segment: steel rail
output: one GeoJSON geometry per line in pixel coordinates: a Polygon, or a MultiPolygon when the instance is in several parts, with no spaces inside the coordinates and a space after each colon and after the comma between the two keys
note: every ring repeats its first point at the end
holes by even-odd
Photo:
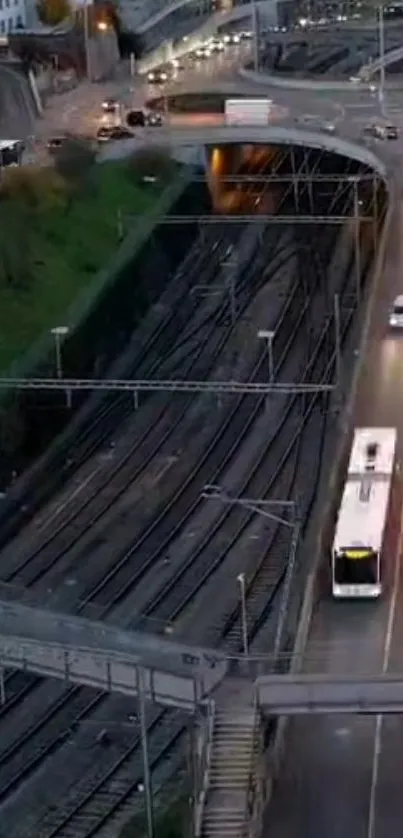
{"type": "MultiPolygon", "coordinates": [[[[12,789],[7,789],[7,791],[10,791],[12,789]]],[[[27,769],[29,767],[27,764],[27,769]]],[[[291,337],[292,337],[292,336],[291,335],[291,337]]]]}
{"type": "MultiPolygon", "coordinates": [[[[124,794],[124,799],[127,799],[128,794],[130,794],[132,790],[128,789],[127,788],[124,794]]],[[[104,814],[102,817],[102,824],[110,815],[110,810],[109,813],[104,814]]],[[[93,835],[94,833],[94,829],[92,829],[89,833],[87,830],[86,836],[93,835]]],[[[98,819],[97,828],[99,828],[100,824],[99,820],[98,819]]],[[[122,799],[122,797],[121,796],[119,803],[120,806],[122,799]]]]}
{"type": "MultiPolygon", "coordinates": [[[[55,838],[64,829],[67,824],[72,822],[74,818],[80,814],[88,803],[94,799],[95,794],[100,793],[105,784],[122,768],[122,761],[119,764],[115,763],[99,781],[97,785],[85,799],[81,799],[74,809],[71,810],[67,819],[50,833],[48,833],[47,838],[55,838]]],[[[118,795],[118,799],[115,799],[113,805],[113,811],[109,805],[108,812],[99,812],[95,823],[87,829],[85,834],[86,838],[90,838],[111,815],[132,792],[136,782],[132,780],[126,789],[118,795]]],[[[169,753],[171,746],[171,739],[166,744],[166,749],[165,753],[169,753]]],[[[123,756],[122,760],[126,761],[128,757],[127,751],[123,756]]],[[[157,759],[153,768],[160,763],[157,759]]],[[[286,456],[290,453],[287,449],[286,456]]],[[[175,741],[176,741],[178,734],[176,734],[175,741]]]]}
{"type": "MultiPolygon", "coordinates": [[[[27,762],[26,768],[28,769],[29,765],[27,762]]],[[[32,732],[34,732],[34,729],[32,729],[32,732]]],[[[38,727],[35,727],[35,731],[37,728],[38,727]]],[[[10,755],[11,757],[11,754],[10,755]]]]}
{"type": "MultiPolygon", "coordinates": [[[[117,424],[122,424],[123,420],[129,419],[133,412],[133,404],[127,402],[127,397],[123,394],[115,399],[112,404],[106,403],[104,395],[98,397],[102,403],[88,416],[87,405],[83,406],[73,421],[73,426],[78,426],[75,439],[71,441],[66,431],[62,443],[53,443],[50,457],[47,461],[47,474],[52,473],[52,487],[57,486],[86,462],[110,436],[117,424]]],[[[186,296],[186,290],[191,288],[203,267],[212,258],[219,262],[223,254],[213,248],[208,248],[200,241],[200,258],[190,259],[189,270],[184,270],[190,255],[186,256],[176,274],[175,279],[163,294],[159,302],[168,308],[168,316],[158,323],[144,339],[142,325],[136,330],[137,337],[134,341],[136,351],[129,347],[124,357],[127,357],[124,368],[131,374],[142,369],[146,377],[155,371],[155,362],[165,350],[170,348],[171,335],[167,333],[176,328],[178,311],[186,296]]],[[[45,489],[35,490],[34,505],[29,494],[32,487],[28,483],[28,488],[18,495],[13,516],[13,503],[5,500],[1,507],[2,520],[1,535],[3,546],[15,532],[15,527],[24,516],[21,509],[28,505],[23,502],[28,499],[29,515],[32,516],[43,498],[47,499],[45,489]]],[[[119,360],[111,368],[121,369],[119,360]]],[[[192,311],[196,311],[196,301],[192,301],[192,311]]],[[[207,274],[206,282],[213,278],[213,274],[207,274]]],[[[222,249],[229,244],[223,238],[222,249]]],[[[47,485],[48,478],[45,474],[46,479],[40,482],[47,485]]],[[[153,308],[149,316],[153,317],[153,308]]]]}
{"type": "MultiPolygon", "coordinates": [[[[194,400],[188,399],[185,404],[180,405],[172,422],[172,417],[168,416],[168,428],[161,428],[161,416],[157,415],[155,426],[149,427],[147,438],[152,434],[150,450],[143,451],[145,438],[136,439],[124,456],[108,470],[103,480],[83,500],[81,496],[71,509],[67,508],[66,515],[46,538],[8,573],[2,574],[4,580],[10,583],[26,568],[31,567],[34,559],[45,559],[42,569],[31,579],[18,580],[20,584],[30,585],[37,581],[69,550],[78,542],[84,532],[96,524],[100,519],[119,499],[135,480],[139,478],[146,468],[179,426],[194,400]],[[64,539],[60,547],[55,542],[70,524],[74,525],[68,539],[64,539]],[[43,554],[46,548],[50,548],[50,563],[46,563],[46,558],[43,554]],[[131,463],[136,452],[140,455],[138,463],[131,463]],[[101,494],[108,486],[111,490],[106,497],[101,494]],[[118,486],[111,485],[118,477],[118,486]]],[[[231,337],[232,327],[224,328],[221,334],[217,334],[215,318],[196,353],[188,362],[189,367],[196,365],[201,357],[206,376],[217,361],[225,345],[231,337]],[[217,341],[211,357],[206,355],[207,346],[215,337],[217,341]]],[[[250,303],[251,286],[240,305],[240,315],[244,312],[250,303]]],[[[288,259],[291,254],[287,254],[284,264],[288,259]]],[[[220,309],[216,315],[220,317],[220,309]]]]}

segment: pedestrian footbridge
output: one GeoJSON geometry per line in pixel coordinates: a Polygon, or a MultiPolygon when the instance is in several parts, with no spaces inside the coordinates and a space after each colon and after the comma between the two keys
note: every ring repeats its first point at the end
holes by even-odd
{"type": "MultiPolygon", "coordinates": [[[[142,693],[147,700],[169,706],[175,706],[192,711],[214,692],[224,679],[231,680],[235,671],[238,678],[243,673],[245,681],[254,677],[253,670],[245,659],[228,661],[222,653],[207,649],[187,646],[152,635],[126,630],[109,625],[0,600],[0,667],[19,669],[110,692],[132,695],[142,693]]],[[[256,704],[272,715],[300,715],[306,713],[403,713],[403,674],[358,676],[318,674],[271,675],[254,678],[256,704]]]]}

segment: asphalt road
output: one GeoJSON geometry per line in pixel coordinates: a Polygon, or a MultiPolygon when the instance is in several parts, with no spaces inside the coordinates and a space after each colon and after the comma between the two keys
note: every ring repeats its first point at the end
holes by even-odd
{"type": "MultiPolygon", "coordinates": [[[[403,796],[401,792],[403,723],[401,717],[382,717],[333,716],[313,717],[292,724],[284,765],[267,819],[264,835],[271,838],[354,838],[401,838],[403,817],[403,796]]],[[[385,565],[386,592],[380,603],[333,603],[326,590],[314,616],[307,652],[306,671],[348,672],[401,669],[403,664],[403,601],[401,493],[398,487],[396,520],[385,565]]],[[[403,290],[401,270],[403,210],[401,206],[399,221],[393,231],[384,277],[376,307],[377,313],[356,408],[355,425],[393,425],[399,429],[398,453],[401,461],[403,454],[403,391],[401,384],[403,369],[403,347],[400,339],[387,333],[387,311],[395,294],[403,290]]]]}

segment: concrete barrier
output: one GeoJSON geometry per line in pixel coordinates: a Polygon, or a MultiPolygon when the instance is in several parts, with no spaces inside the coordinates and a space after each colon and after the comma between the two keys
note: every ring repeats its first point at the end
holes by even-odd
{"type": "Polygon", "coordinates": [[[355,87],[352,82],[346,81],[328,80],[288,77],[262,72],[258,72],[245,68],[241,68],[238,72],[240,78],[258,85],[265,86],[275,87],[283,89],[323,91],[336,92],[348,92],[350,93],[356,89],[361,90],[369,89],[365,82],[355,87]]]}
{"type": "MultiPolygon", "coordinates": [[[[383,272],[391,224],[397,201],[395,184],[392,178],[389,190],[389,202],[373,276],[372,285],[367,304],[355,368],[346,407],[340,419],[339,432],[339,439],[328,483],[327,498],[318,535],[312,570],[308,577],[292,658],[290,671],[297,673],[301,668],[310,630],[314,608],[318,597],[318,579],[325,546],[329,543],[329,536],[333,527],[335,506],[338,500],[340,482],[344,476],[351,435],[353,428],[354,411],[375,311],[375,303],[383,272]]],[[[270,764],[272,775],[267,785],[269,792],[266,799],[269,802],[275,780],[278,775],[284,755],[289,717],[281,717],[278,722],[271,755],[270,764]]]]}

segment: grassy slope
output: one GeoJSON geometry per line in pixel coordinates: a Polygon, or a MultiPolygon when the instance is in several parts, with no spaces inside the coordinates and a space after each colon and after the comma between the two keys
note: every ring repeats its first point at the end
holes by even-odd
{"type": "Polygon", "coordinates": [[[52,207],[41,211],[40,220],[33,218],[32,222],[35,226],[34,252],[37,264],[34,269],[34,278],[27,290],[12,289],[0,280],[0,369],[4,371],[14,359],[23,354],[36,339],[53,326],[64,322],[67,310],[79,294],[94,278],[98,270],[108,262],[119,243],[118,226],[118,214],[142,214],[148,211],[154,202],[156,195],[135,185],[127,175],[127,164],[114,162],[98,166],[96,172],[96,186],[85,190],[74,198],[69,206],[52,207]]]}

